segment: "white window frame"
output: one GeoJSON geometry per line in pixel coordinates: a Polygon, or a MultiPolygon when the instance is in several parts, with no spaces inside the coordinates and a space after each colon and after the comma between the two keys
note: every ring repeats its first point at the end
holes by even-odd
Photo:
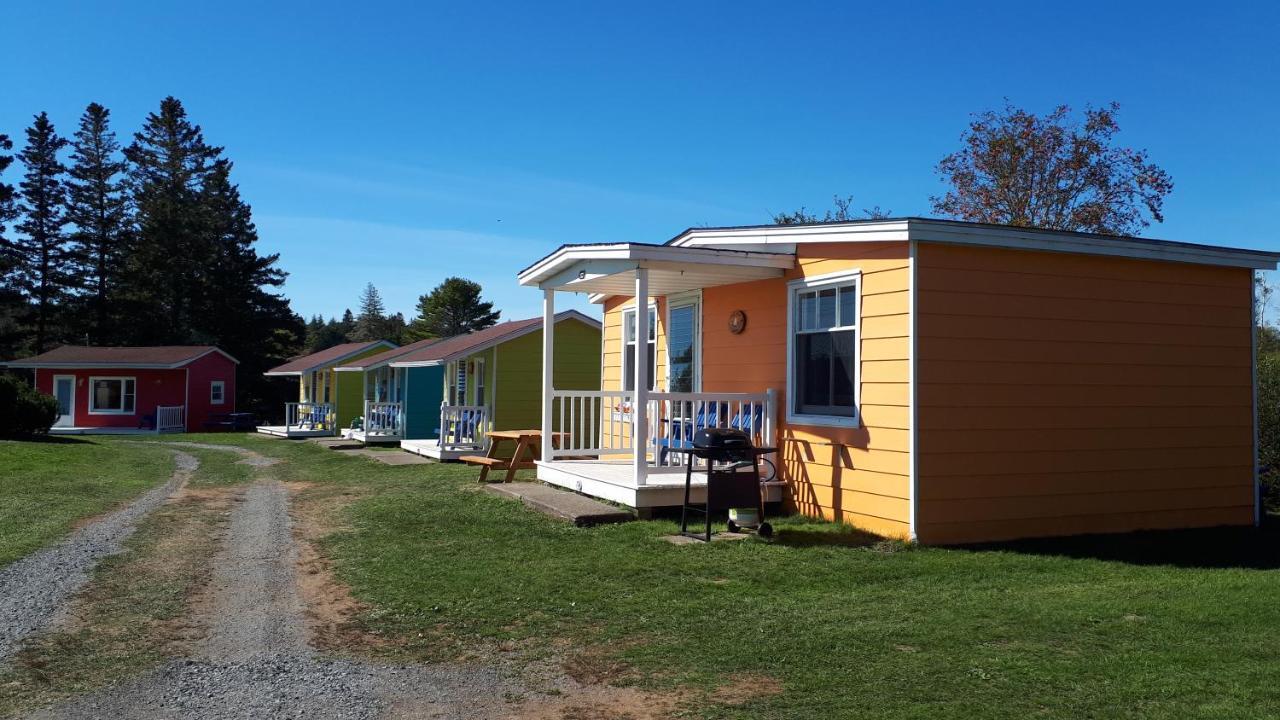
{"type": "Polygon", "coordinates": [[[787,287],[787,380],[786,419],[788,424],[856,428],[861,426],[861,377],[862,349],[861,345],[862,277],[860,268],[790,281],[787,287]],[[795,366],[795,339],[796,335],[795,318],[797,297],[800,293],[851,283],[855,286],[855,315],[858,322],[853,326],[840,326],[854,331],[854,345],[857,349],[853,370],[854,412],[852,416],[842,416],[800,413],[795,410],[797,370],[795,366]]]}
{"type": "MultiPolygon", "coordinates": [[[[621,369],[621,389],[626,391],[625,383],[627,376],[625,369],[628,361],[634,361],[634,349],[630,349],[634,343],[628,341],[628,326],[634,327],[636,319],[636,307],[634,304],[622,310],[622,320],[621,335],[623,355],[621,369]]],[[[657,302],[649,302],[648,309],[652,314],[649,330],[653,337],[654,355],[654,372],[649,374],[649,390],[653,392],[658,390],[657,377],[658,358],[657,353],[657,334],[656,330],[658,314],[657,302]]],[[[634,392],[635,388],[629,390],[634,392]]]]}
{"type": "MultiPolygon", "coordinates": [[[[675,308],[691,306],[695,308],[695,323],[692,352],[693,380],[692,392],[702,392],[702,348],[703,326],[703,303],[701,290],[695,290],[666,297],[665,330],[666,347],[665,354],[667,358],[666,369],[666,390],[672,392],[672,374],[674,366],[671,357],[670,346],[671,310],[675,308]]],[[[656,346],[655,348],[655,366],[656,364],[656,346]]]]}
{"type": "Polygon", "coordinates": [[[475,381],[473,384],[473,405],[481,407],[486,407],[487,398],[485,377],[486,369],[486,362],[484,357],[477,357],[474,361],[475,373],[475,381]]]}
{"type": "Polygon", "coordinates": [[[215,380],[210,382],[210,405],[221,405],[225,404],[226,393],[225,388],[225,381],[221,380],[215,380]],[[216,397],[214,390],[217,390],[216,397]]]}
{"type": "Polygon", "coordinates": [[[137,393],[138,385],[135,376],[91,376],[89,380],[88,395],[88,414],[93,415],[137,415],[137,393]],[[96,400],[96,385],[97,381],[119,381],[121,385],[121,409],[102,409],[97,407],[96,400]],[[134,386],[133,401],[133,409],[127,410],[123,409],[124,399],[127,394],[125,390],[125,382],[132,382],[134,386]]]}

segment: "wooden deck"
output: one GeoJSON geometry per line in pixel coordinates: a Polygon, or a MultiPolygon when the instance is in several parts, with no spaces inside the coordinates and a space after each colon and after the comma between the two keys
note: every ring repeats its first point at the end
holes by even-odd
{"type": "Polygon", "coordinates": [[[342,437],[366,444],[399,444],[402,440],[399,434],[375,433],[369,433],[362,429],[353,429],[343,430],[341,434],[342,437]]]}
{"type": "Polygon", "coordinates": [[[274,426],[258,426],[256,432],[276,437],[289,438],[300,438],[323,437],[334,436],[335,432],[328,430],[305,430],[298,427],[274,426]]]}
{"type": "MultiPolygon", "coordinates": [[[[649,508],[679,506],[683,501],[685,475],[684,468],[651,468],[643,486],[636,483],[630,460],[562,460],[537,463],[538,480],[634,508],[649,508]]],[[[694,472],[690,501],[704,503],[706,479],[705,473],[694,472]]],[[[766,485],[766,502],[781,501],[783,483],[774,482],[766,485]]]]}
{"type": "Polygon", "coordinates": [[[447,450],[441,448],[437,439],[419,439],[415,440],[401,440],[399,444],[401,449],[407,452],[444,461],[455,461],[465,455],[476,454],[480,450],[470,449],[447,450]]]}

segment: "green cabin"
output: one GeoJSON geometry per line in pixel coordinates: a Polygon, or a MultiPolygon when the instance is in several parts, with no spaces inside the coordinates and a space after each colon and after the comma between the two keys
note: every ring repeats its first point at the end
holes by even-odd
{"type": "MultiPolygon", "coordinates": [[[[446,461],[484,449],[487,431],[539,428],[541,423],[542,317],[528,319],[505,322],[476,332],[443,340],[411,353],[390,359],[389,366],[400,369],[437,368],[441,373],[437,427],[441,433],[431,439],[404,439],[400,444],[404,450],[446,461]]],[[[571,310],[556,314],[554,379],[557,388],[588,390],[600,389],[602,323],[580,312],[571,310]]]]}
{"type": "Polygon", "coordinates": [[[340,365],[393,350],[398,346],[388,341],[373,341],[342,344],[294,359],[263,374],[268,377],[296,378],[298,383],[298,402],[284,403],[284,425],[258,426],[258,432],[281,437],[311,437],[336,435],[339,428],[346,427],[363,412],[362,378],[351,374],[339,374],[334,370],[340,365]]]}
{"type": "Polygon", "coordinates": [[[397,443],[403,440],[436,439],[441,415],[444,367],[437,365],[425,365],[406,367],[392,367],[394,361],[420,359],[429,348],[446,340],[438,338],[431,338],[385,352],[351,361],[334,369],[341,381],[349,377],[358,377],[363,401],[361,415],[348,426],[338,428],[342,436],[364,443],[397,443]]]}

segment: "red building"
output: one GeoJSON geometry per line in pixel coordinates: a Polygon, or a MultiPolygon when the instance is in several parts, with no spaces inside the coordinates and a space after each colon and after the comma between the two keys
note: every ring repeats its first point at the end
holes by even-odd
{"type": "Polygon", "coordinates": [[[62,414],[51,432],[60,433],[126,432],[144,430],[181,432],[201,430],[212,415],[235,412],[237,360],[215,346],[102,347],[64,346],[36,356],[4,363],[7,367],[33,369],[36,390],[57,397],[62,414]]]}

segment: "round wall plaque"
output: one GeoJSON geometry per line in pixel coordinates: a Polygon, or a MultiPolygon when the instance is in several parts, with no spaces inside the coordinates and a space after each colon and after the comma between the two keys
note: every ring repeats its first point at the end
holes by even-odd
{"type": "Polygon", "coordinates": [[[740,310],[735,310],[730,314],[728,322],[728,329],[733,334],[740,334],[745,330],[747,322],[747,317],[744,311],[740,310]]]}

